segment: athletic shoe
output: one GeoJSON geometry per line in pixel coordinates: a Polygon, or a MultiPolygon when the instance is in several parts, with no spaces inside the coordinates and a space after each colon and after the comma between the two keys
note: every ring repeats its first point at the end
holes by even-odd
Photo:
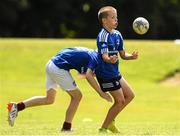
{"type": "Polygon", "coordinates": [[[109,125],[107,129],[113,133],[120,133],[116,126],[115,125],[115,121],[113,120],[109,125]]]}
{"type": "Polygon", "coordinates": [[[15,119],[17,116],[18,115],[17,104],[13,102],[11,102],[7,104],[8,114],[8,121],[10,126],[14,126],[15,119]]]}
{"type": "Polygon", "coordinates": [[[105,128],[100,128],[99,131],[99,133],[108,133],[108,130],[105,128]]]}

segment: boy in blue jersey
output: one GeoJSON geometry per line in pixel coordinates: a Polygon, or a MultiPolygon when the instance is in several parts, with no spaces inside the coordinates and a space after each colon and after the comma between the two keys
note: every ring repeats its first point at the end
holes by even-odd
{"type": "Polygon", "coordinates": [[[98,17],[99,21],[102,26],[102,28],[98,35],[97,40],[98,54],[100,55],[101,63],[96,71],[96,76],[101,88],[104,92],[109,92],[113,98],[114,99],[114,103],[110,109],[109,110],[100,130],[100,132],[106,132],[108,129],[114,133],[118,133],[119,132],[117,128],[115,126],[114,121],[116,117],[123,108],[134,98],[134,94],[133,91],[126,81],[122,76],[118,69],[119,60],[118,59],[118,54],[119,54],[121,58],[126,60],[137,59],[138,57],[138,52],[133,52],[132,54],[126,53],[124,48],[122,35],[119,31],[115,30],[118,24],[117,14],[117,10],[113,7],[109,6],[105,6],[100,9],[98,13],[98,17]]]}
{"type": "MultiPolygon", "coordinates": [[[[80,47],[77,47],[73,48],[67,48],[62,50],[57,54],[53,57],[51,59],[47,64],[46,67],[46,96],[35,96],[33,97],[18,103],[10,102],[8,105],[8,120],[10,125],[13,126],[14,124],[15,119],[17,116],[18,112],[23,110],[26,108],[34,106],[45,105],[51,104],[54,102],[58,85],[64,90],[68,93],[71,98],[71,100],[69,106],[66,111],[65,121],[61,130],[64,131],[71,131],[71,124],[80,101],[82,97],[82,95],[80,91],[70,73],[70,70],[73,69],[77,70],[79,73],[83,75],[88,70],[86,69],[91,69],[91,71],[94,71],[94,69],[98,62],[97,53],[97,52],[86,48],[80,47]]],[[[88,81],[93,87],[100,96],[108,101],[112,101],[111,96],[110,98],[109,94],[103,92],[97,84],[93,85],[93,83],[91,79],[87,78],[88,81]]]]}

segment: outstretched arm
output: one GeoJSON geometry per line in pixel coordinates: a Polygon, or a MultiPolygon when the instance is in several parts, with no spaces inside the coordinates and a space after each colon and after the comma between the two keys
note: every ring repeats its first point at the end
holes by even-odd
{"type": "Polygon", "coordinates": [[[88,69],[86,73],[86,78],[89,83],[98,94],[103,98],[110,102],[112,102],[112,99],[109,94],[102,91],[94,78],[94,76],[92,75],[94,75],[91,69],[88,69]]]}
{"type": "Polygon", "coordinates": [[[135,52],[135,51],[132,53],[131,54],[127,53],[123,50],[121,51],[119,51],[119,53],[122,59],[127,60],[137,59],[138,57],[138,52],[135,52]]]}

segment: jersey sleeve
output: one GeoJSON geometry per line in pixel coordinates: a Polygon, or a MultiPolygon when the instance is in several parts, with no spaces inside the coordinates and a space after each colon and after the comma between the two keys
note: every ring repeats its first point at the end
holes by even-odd
{"type": "Polygon", "coordinates": [[[120,51],[125,50],[124,45],[123,38],[120,32],[118,34],[119,42],[118,51],[120,51]]]}
{"type": "Polygon", "coordinates": [[[87,70],[89,68],[90,69],[94,72],[98,64],[98,58],[91,56],[89,62],[87,66],[87,70]]]}
{"type": "Polygon", "coordinates": [[[98,53],[102,54],[101,55],[108,52],[108,47],[107,43],[109,35],[109,33],[108,33],[104,30],[105,31],[101,31],[98,36],[97,41],[98,49],[98,53]]]}
{"type": "Polygon", "coordinates": [[[107,43],[100,43],[98,49],[101,55],[105,53],[108,53],[108,47],[107,43]]]}

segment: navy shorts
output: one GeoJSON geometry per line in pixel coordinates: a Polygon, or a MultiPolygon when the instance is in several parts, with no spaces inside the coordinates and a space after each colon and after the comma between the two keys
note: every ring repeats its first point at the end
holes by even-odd
{"type": "Polygon", "coordinates": [[[122,77],[120,74],[119,76],[111,79],[104,79],[96,77],[100,86],[102,91],[105,92],[109,91],[113,91],[117,90],[121,88],[120,81],[120,80],[122,77]]]}

